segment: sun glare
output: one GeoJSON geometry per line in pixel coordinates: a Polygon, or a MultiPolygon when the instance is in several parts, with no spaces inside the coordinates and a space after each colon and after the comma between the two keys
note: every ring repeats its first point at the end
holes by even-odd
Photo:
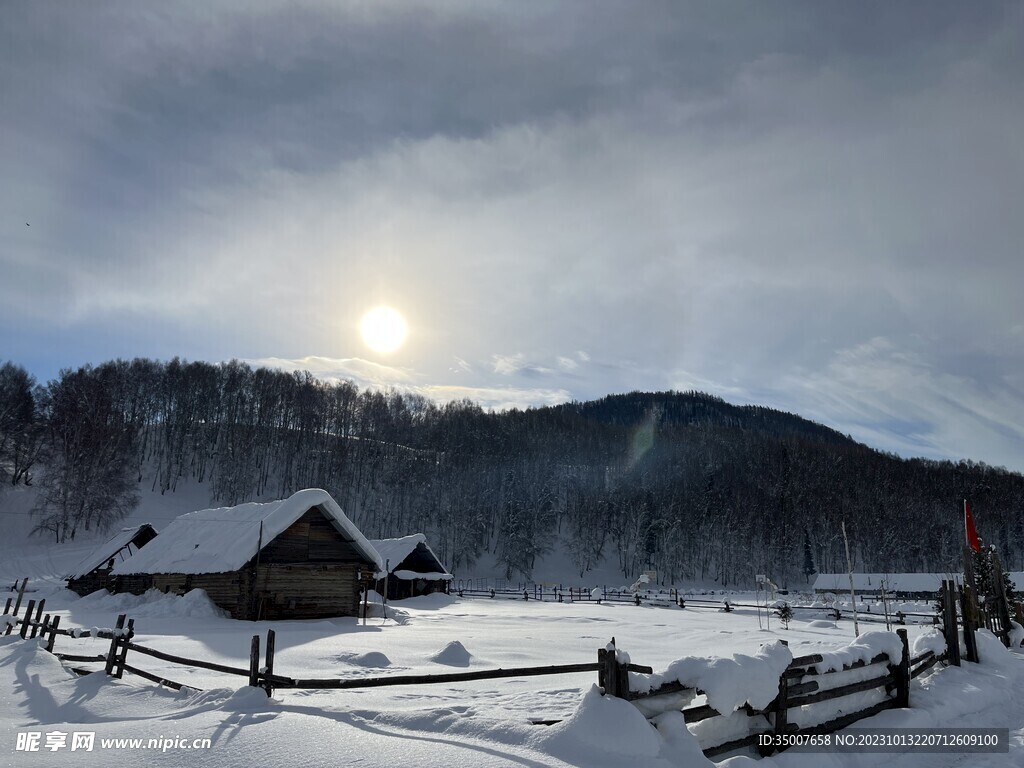
{"type": "Polygon", "coordinates": [[[397,310],[386,306],[381,306],[368,311],[363,317],[360,324],[360,330],[364,343],[374,351],[383,354],[391,353],[401,347],[407,336],[408,330],[405,320],[397,310]]]}

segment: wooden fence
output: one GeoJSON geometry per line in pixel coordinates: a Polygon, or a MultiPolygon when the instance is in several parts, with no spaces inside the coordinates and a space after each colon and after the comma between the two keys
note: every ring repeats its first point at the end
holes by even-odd
{"type": "MultiPolygon", "coordinates": [[[[508,589],[456,587],[451,590],[451,594],[463,598],[506,599],[526,601],[570,603],[610,603],[716,610],[731,612],[737,609],[766,610],[766,606],[738,602],[727,597],[717,600],[693,597],[674,589],[663,591],[635,591],[602,587],[599,591],[570,587],[533,585],[520,590],[508,589]]],[[[940,620],[937,613],[895,611],[887,617],[883,614],[872,612],[869,605],[867,610],[857,610],[858,621],[901,625],[912,624],[938,624],[940,620]]],[[[836,621],[852,618],[854,612],[834,607],[815,607],[789,604],[793,611],[827,616],[836,621]]]]}
{"type": "MultiPolygon", "coordinates": [[[[710,757],[757,745],[760,737],[765,734],[781,735],[830,733],[889,708],[910,707],[910,681],[947,657],[927,651],[911,659],[905,628],[896,631],[901,641],[902,655],[895,659],[881,653],[867,661],[854,661],[838,670],[819,672],[813,667],[824,660],[819,653],[794,658],[779,679],[778,695],[767,707],[758,710],[746,704],[740,709],[748,718],[761,718],[746,736],[721,743],[702,746],[705,755],[710,757]],[[789,710],[870,691],[883,688],[887,696],[880,702],[809,727],[801,728],[789,721],[789,710]],[[824,676],[857,669],[878,667],[878,674],[867,679],[833,687],[826,686],[819,682],[824,676]]],[[[649,718],[677,708],[680,695],[686,699],[705,692],[672,681],[652,690],[643,692],[630,690],[628,672],[617,660],[614,646],[599,651],[599,683],[606,693],[638,704],[649,718]]],[[[690,724],[729,714],[719,712],[706,703],[681,710],[685,723],[690,724]]],[[[772,749],[759,749],[761,755],[771,754],[772,749]]]]}
{"type": "MultiPolygon", "coordinates": [[[[251,636],[248,667],[238,667],[178,656],[135,643],[135,621],[121,614],[114,628],[98,630],[61,628],[59,616],[44,615],[45,600],[30,600],[19,618],[25,581],[13,612],[9,598],[3,612],[8,636],[17,627],[22,639],[41,638],[44,648],[67,663],[102,663],[106,674],[120,679],[125,671],[174,689],[191,688],[128,663],[128,652],[159,659],[169,663],[245,677],[248,685],[264,689],[269,697],[276,689],[355,689],[375,687],[435,684],[479,680],[596,672],[604,693],[635,703],[647,716],[674,709],[681,711],[686,723],[694,723],[724,715],[706,704],[680,709],[680,693],[688,700],[702,691],[669,682],[650,692],[630,691],[629,672],[653,674],[652,667],[618,662],[614,637],[607,648],[598,649],[597,662],[473,671],[469,672],[347,679],[337,678],[297,678],[278,674],[275,670],[275,632],[269,628],[262,660],[260,635],[251,636]],[[73,639],[92,637],[111,641],[106,653],[89,656],[53,651],[57,635],[73,639]]],[[[910,659],[906,629],[898,629],[903,654],[897,659],[883,655],[846,665],[835,672],[877,667],[878,674],[867,679],[838,686],[821,685],[822,676],[834,672],[818,672],[813,665],[823,662],[820,655],[813,654],[794,658],[780,678],[777,698],[760,711],[747,705],[741,710],[753,721],[747,735],[724,743],[701,745],[706,755],[712,756],[755,745],[762,734],[824,733],[834,731],[890,707],[909,707],[910,680],[942,660],[959,665],[959,646],[955,638],[948,654],[937,656],[929,651],[910,659]],[[789,710],[876,689],[885,689],[885,697],[881,702],[801,730],[789,722],[789,710]]],[[[72,666],[80,674],[88,674],[98,670],[72,666]]],[[[957,637],[954,608],[952,628],[947,636],[957,637]]],[[[537,720],[536,725],[552,724],[558,720],[537,720]]]]}

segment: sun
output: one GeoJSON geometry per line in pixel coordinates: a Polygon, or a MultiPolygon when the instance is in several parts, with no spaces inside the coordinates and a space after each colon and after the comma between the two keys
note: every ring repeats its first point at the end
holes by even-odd
{"type": "Polygon", "coordinates": [[[368,311],[363,317],[360,323],[360,330],[364,343],[377,353],[386,354],[393,352],[402,346],[406,339],[408,332],[407,325],[402,315],[395,309],[385,306],[379,306],[368,311]]]}

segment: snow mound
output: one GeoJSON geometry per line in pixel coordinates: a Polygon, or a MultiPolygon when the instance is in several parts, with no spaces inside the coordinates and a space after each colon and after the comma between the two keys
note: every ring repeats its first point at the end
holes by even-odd
{"type": "Polygon", "coordinates": [[[429,657],[430,661],[448,666],[465,667],[469,666],[473,658],[472,654],[458,641],[451,641],[439,652],[429,657]]]}
{"type": "Polygon", "coordinates": [[[903,646],[899,636],[894,633],[879,631],[863,633],[849,644],[836,650],[828,652],[822,652],[823,661],[815,665],[816,670],[819,674],[840,670],[845,666],[859,661],[868,662],[877,655],[884,653],[892,660],[897,661],[901,658],[903,646]]]}
{"type": "Polygon", "coordinates": [[[815,621],[808,622],[807,626],[812,628],[829,629],[835,629],[836,627],[835,622],[824,620],[813,620],[815,621]]]}
{"type": "Polygon", "coordinates": [[[662,740],[658,733],[638,710],[625,700],[602,695],[596,684],[585,695],[576,711],[565,721],[551,727],[544,740],[547,752],[575,765],[606,764],[609,755],[621,755],[621,765],[636,764],[638,758],[655,758],[661,753],[662,740]]]}
{"type": "Polygon", "coordinates": [[[1010,639],[1011,647],[1018,648],[1024,643],[1024,627],[1015,621],[1011,620],[1012,629],[1010,633],[1010,639]]]}
{"type": "Polygon", "coordinates": [[[116,614],[125,613],[131,618],[178,618],[182,617],[201,618],[224,617],[228,615],[213,603],[203,589],[194,589],[182,596],[162,593],[154,588],[141,595],[134,595],[126,593],[112,594],[101,589],[86,596],[75,603],[75,609],[86,608],[90,610],[109,611],[116,614]]]}
{"type": "Polygon", "coordinates": [[[652,721],[656,728],[658,733],[666,743],[668,752],[679,766],[710,766],[714,764],[703,755],[700,744],[695,736],[686,725],[682,712],[676,711],[670,711],[659,715],[652,721]]]}
{"type": "Polygon", "coordinates": [[[409,616],[408,612],[394,607],[389,604],[383,604],[380,602],[372,602],[372,598],[368,605],[367,616],[368,619],[389,619],[400,625],[408,624],[409,616]]]}
{"type": "Polygon", "coordinates": [[[930,629],[925,632],[914,639],[910,651],[911,657],[915,657],[927,651],[932,651],[937,657],[946,651],[946,642],[942,632],[936,629],[930,629]]]}
{"type": "Polygon", "coordinates": [[[730,657],[719,658],[685,657],[674,661],[660,674],[646,675],[630,673],[630,689],[648,691],[668,682],[678,682],[683,685],[700,689],[707,695],[709,705],[722,714],[728,714],[748,703],[756,709],[763,709],[777,696],[780,677],[793,659],[790,649],[779,641],[763,645],[753,656],[737,653],[730,657]]]}
{"type": "Polygon", "coordinates": [[[980,661],[982,665],[995,667],[1001,671],[1019,674],[1019,658],[1003,645],[1000,639],[988,629],[980,629],[975,633],[980,661]]]}
{"type": "Polygon", "coordinates": [[[343,663],[361,667],[372,668],[386,668],[391,666],[392,662],[384,653],[375,651],[364,653],[358,653],[348,652],[337,655],[336,659],[343,663]]]}
{"type": "Polygon", "coordinates": [[[236,691],[224,701],[221,707],[224,711],[239,712],[263,712],[274,711],[279,704],[277,700],[268,697],[265,691],[261,688],[250,686],[245,686],[236,691]]]}

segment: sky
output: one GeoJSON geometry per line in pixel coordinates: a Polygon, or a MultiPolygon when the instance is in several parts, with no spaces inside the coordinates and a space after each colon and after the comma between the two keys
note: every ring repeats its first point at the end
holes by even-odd
{"type": "Polygon", "coordinates": [[[535,406],[620,392],[693,389],[798,413],[898,455],[975,460],[1024,472],[1024,97],[1024,4],[949,2],[352,2],[85,3],[13,1],[0,9],[0,360],[14,360],[44,382],[66,367],[130,357],[242,360],[420,393],[441,401],[468,398],[494,408],[535,406]],[[389,355],[373,351],[359,335],[360,318],[378,304],[397,308],[409,326],[408,339],[389,355]]]}

